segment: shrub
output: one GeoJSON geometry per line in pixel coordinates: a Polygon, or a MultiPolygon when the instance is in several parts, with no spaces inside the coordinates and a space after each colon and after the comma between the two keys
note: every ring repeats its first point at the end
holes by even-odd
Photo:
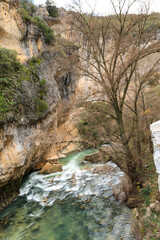
{"type": "Polygon", "coordinates": [[[4,113],[8,110],[8,104],[6,100],[3,96],[0,96],[0,115],[4,113]]]}
{"type": "Polygon", "coordinates": [[[36,12],[36,7],[33,3],[32,1],[28,0],[21,0],[21,4],[24,9],[30,14],[28,15],[34,15],[32,14],[36,12]]]}
{"type": "Polygon", "coordinates": [[[21,63],[17,60],[17,52],[15,50],[11,50],[4,48],[0,48],[0,78],[2,78],[6,76],[17,72],[20,71],[21,67],[22,67],[21,63]]]}
{"type": "Polygon", "coordinates": [[[30,15],[26,10],[25,8],[20,8],[19,11],[20,15],[21,14],[23,21],[27,23],[27,22],[31,22],[32,21],[32,17],[30,15]]]}
{"type": "Polygon", "coordinates": [[[47,0],[46,3],[46,8],[48,12],[51,17],[58,17],[59,13],[58,14],[58,9],[55,5],[54,1],[47,0]]]}
{"type": "Polygon", "coordinates": [[[37,70],[40,65],[42,62],[42,58],[37,57],[33,57],[30,59],[29,60],[27,63],[28,68],[29,67],[31,74],[36,75],[37,75],[37,70]]]}
{"type": "Polygon", "coordinates": [[[36,98],[35,101],[36,109],[39,116],[43,115],[48,109],[49,107],[47,103],[39,98],[36,98]]]}
{"type": "Polygon", "coordinates": [[[33,21],[37,24],[39,28],[42,32],[45,38],[45,42],[49,44],[52,43],[53,40],[55,40],[54,32],[53,29],[46,24],[45,21],[44,21],[37,16],[36,15],[33,19],[33,21]]]}
{"type": "Polygon", "coordinates": [[[22,17],[24,22],[30,22],[32,21],[32,17],[33,15],[36,11],[36,6],[31,2],[33,1],[25,0],[21,0],[21,8],[19,9],[19,13],[20,13],[22,17]]]}
{"type": "Polygon", "coordinates": [[[0,84],[2,85],[9,86],[10,84],[10,83],[7,78],[0,78],[0,84]]]}
{"type": "Polygon", "coordinates": [[[44,87],[46,85],[46,81],[43,77],[42,80],[39,81],[39,85],[42,87],[44,87]]]}

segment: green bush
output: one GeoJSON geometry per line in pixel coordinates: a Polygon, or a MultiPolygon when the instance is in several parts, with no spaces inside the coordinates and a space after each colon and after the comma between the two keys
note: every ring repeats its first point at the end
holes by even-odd
{"type": "Polygon", "coordinates": [[[35,101],[36,109],[39,116],[43,115],[48,109],[49,107],[47,103],[39,98],[36,98],[35,101]]]}
{"type": "Polygon", "coordinates": [[[32,1],[28,0],[21,0],[21,4],[24,9],[30,14],[28,15],[33,15],[36,11],[36,7],[33,3],[32,1]]]}
{"type": "Polygon", "coordinates": [[[27,10],[26,12],[26,9],[22,7],[21,7],[18,12],[21,14],[23,21],[27,23],[27,22],[31,22],[32,20],[32,18],[28,12],[27,10]]]}
{"type": "Polygon", "coordinates": [[[6,100],[3,96],[0,96],[0,115],[6,112],[7,110],[8,112],[8,104],[6,100]]]}
{"type": "Polygon", "coordinates": [[[17,72],[21,70],[22,66],[20,62],[17,59],[17,52],[15,50],[11,50],[4,48],[0,48],[0,78],[2,78],[6,76],[17,72]]]}
{"type": "Polygon", "coordinates": [[[58,17],[59,16],[58,9],[55,5],[54,1],[48,0],[46,2],[46,8],[49,14],[49,16],[54,17],[58,17]]]}
{"type": "Polygon", "coordinates": [[[47,25],[46,22],[42,20],[42,19],[37,16],[36,15],[33,19],[33,21],[37,24],[39,28],[42,32],[44,36],[45,40],[46,43],[51,44],[53,40],[55,40],[54,32],[52,28],[47,25]]]}
{"type": "Polygon", "coordinates": [[[10,83],[7,78],[0,78],[0,84],[2,85],[9,86],[10,84],[10,83]]]}
{"type": "Polygon", "coordinates": [[[41,81],[39,81],[39,85],[42,87],[44,87],[46,85],[46,81],[43,77],[41,81]]]}
{"type": "Polygon", "coordinates": [[[42,62],[42,58],[36,57],[32,57],[27,63],[27,65],[29,69],[30,75],[32,75],[32,78],[33,76],[35,80],[36,80],[38,72],[37,74],[37,72],[38,68],[42,62]]]}

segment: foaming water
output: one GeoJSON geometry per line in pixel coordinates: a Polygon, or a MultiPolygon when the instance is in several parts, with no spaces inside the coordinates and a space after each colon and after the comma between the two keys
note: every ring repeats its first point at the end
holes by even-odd
{"type": "Polygon", "coordinates": [[[23,183],[21,188],[19,197],[7,208],[0,213],[0,239],[5,240],[26,240],[30,239],[47,240],[111,240],[118,240],[122,238],[128,240],[135,239],[131,231],[131,220],[130,210],[125,206],[116,201],[113,196],[111,185],[119,183],[119,176],[124,174],[122,172],[112,173],[109,176],[94,174],[87,170],[80,167],[80,162],[84,156],[95,151],[93,150],[87,150],[82,152],[71,154],[60,162],[63,164],[63,171],[64,172],[46,175],[41,175],[36,172],[30,174],[23,183]]]}

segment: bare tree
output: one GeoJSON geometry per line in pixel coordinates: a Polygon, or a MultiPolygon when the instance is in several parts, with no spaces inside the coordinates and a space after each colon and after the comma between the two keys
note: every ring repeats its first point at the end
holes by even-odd
{"type": "MultiPolygon", "coordinates": [[[[129,10],[138,2],[135,0],[110,0],[114,13],[111,15],[104,17],[97,16],[93,13],[87,15],[79,11],[75,12],[72,24],[74,31],[74,39],[79,44],[80,52],[79,56],[81,60],[80,70],[82,75],[87,77],[100,88],[96,92],[103,94],[103,98],[113,111],[107,112],[115,121],[118,128],[118,133],[125,152],[126,166],[127,172],[133,182],[139,181],[137,169],[137,163],[134,157],[130,144],[131,136],[127,134],[125,123],[125,119],[126,109],[132,112],[134,116],[129,116],[131,125],[134,125],[137,132],[136,146],[140,156],[141,150],[140,141],[138,99],[143,96],[143,91],[149,83],[151,76],[158,65],[160,60],[159,56],[154,60],[150,62],[150,65],[144,73],[143,66],[144,59],[151,58],[156,53],[160,52],[160,41],[155,36],[159,26],[155,24],[149,29],[150,19],[150,15],[145,4],[145,10],[141,6],[139,14],[131,14],[129,10]],[[128,104],[130,99],[132,104],[128,104]]],[[[139,157],[138,168],[142,165],[139,157]]]]}

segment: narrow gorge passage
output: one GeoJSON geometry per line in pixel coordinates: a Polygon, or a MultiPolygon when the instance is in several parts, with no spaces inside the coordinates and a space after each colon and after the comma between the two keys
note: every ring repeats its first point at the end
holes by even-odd
{"type": "MultiPolygon", "coordinates": [[[[111,184],[116,184],[123,173],[120,171],[116,174],[110,174],[109,176],[93,173],[89,170],[91,166],[85,167],[79,164],[85,156],[96,151],[91,149],[86,151],[69,154],[66,158],[59,160],[63,166],[63,171],[64,172],[46,175],[41,175],[36,172],[32,173],[24,180],[20,190],[20,195],[11,205],[0,213],[0,239],[5,240],[26,240],[30,239],[49,240],[100,240],[113,239],[118,240],[122,238],[128,240],[136,239],[132,234],[132,226],[131,210],[114,199],[111,184]]],[[[113,164],[109,162],[108,164],[113,164]]]]}

